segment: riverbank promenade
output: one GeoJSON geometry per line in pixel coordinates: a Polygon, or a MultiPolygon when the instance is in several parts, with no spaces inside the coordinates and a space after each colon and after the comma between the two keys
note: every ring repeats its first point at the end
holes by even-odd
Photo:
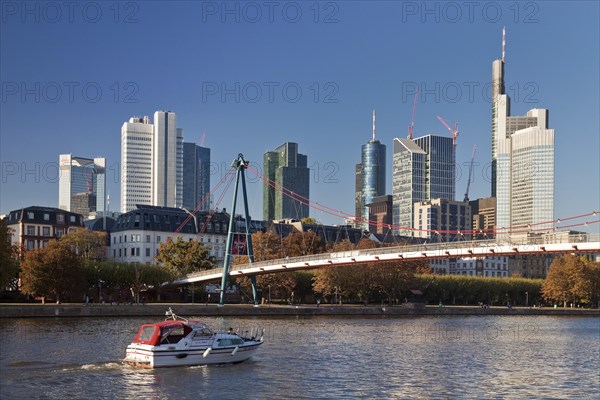
{"type": "Polygon", "coordinates": [[[70,303],[62,304],[41,304],[5,303],[0,305],[0,318],[81,317],[160,317],[165,315],[165,311],[170,307],[180,315],[185,316],[318,316],[322,315],[357,316],[415,316],[426,315],[430,316],[467,315],[480,316],[489,315],[542,315],[565,316],[600,316],[600,309],[529,307],[516,307],[494,306],[487,308],[482,308],[474,306],[428,306],[409,304],[391,306],[385,305],[332,305],[328,304],[314,305],[262,305],[258,306],[233,304],[221,306],[214,304],[194,303],[163,303],[135,304],[101,304],[87,305],[70,303]]]}

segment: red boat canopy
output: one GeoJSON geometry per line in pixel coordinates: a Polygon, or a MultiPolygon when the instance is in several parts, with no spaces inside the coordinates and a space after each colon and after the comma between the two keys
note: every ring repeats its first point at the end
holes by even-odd
{"type": "Polygon", "coordinates": [[[173,320],[164,321],[164,322],[149,324],[145,324],[141,326],[132,343],[137,343],[158,346],[162,337],[169,333],[169,332],[182,327],[185,336],[191,332],[192,328],[183,321],[173,320]]]}

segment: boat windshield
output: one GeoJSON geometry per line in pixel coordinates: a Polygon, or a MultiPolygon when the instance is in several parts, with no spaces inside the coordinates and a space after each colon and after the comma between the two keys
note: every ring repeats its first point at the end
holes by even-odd
{"type": "Polygon", "coordinates": [[[178,326],[163,327],[161,330],[161,337],[160,344],[172,344],[177,343],[191,332],[191,328],[186,325],[182,325],[178,326]]]}

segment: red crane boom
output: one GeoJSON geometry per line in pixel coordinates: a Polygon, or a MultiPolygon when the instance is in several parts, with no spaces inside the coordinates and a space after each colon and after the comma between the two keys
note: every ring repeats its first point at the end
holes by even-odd
{"type": "Polygon", "coordinates": [[[411,121],[411,122],[408,128],[408,139],[412,140],[413,139],[413,135],[414,123],[416,111],[416,107],[418,95],[419,92],[417,87],[417,90],[414,98],[413,107],[411,121]]]}
{"type": "Polygon", "coordinates": [[[469,201],[469,197],[468,197],[470,185],[472,177],[474,161],[474,159],[476,151],[476,145],[473,145],[472,156],[471,162],[470,164],[468,180],[465,195],[463,200],[465,203],[469,201]]]}
{"type": "Polygon", "coordinates": [[[455,123],[454,128],[453,130],[449,125],[444,119],[439,116],[436,116],[439,121],[451,132],[453,139],[453,144],[456,144],[456,139],[459,135],[458,127],[458,123],[455,123]]]}

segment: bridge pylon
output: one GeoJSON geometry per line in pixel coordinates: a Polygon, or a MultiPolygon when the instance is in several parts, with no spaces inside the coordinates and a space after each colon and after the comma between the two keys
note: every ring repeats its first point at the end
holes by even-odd
{"type": "MultiPolygon", "coordinates": [[[[242,153],[239,153],[237,158],[232,162],[232,168],[236,168],[236,173],[234,189],[233,201],[228,228],[223,271],[221,282],[220,300],[219,305],[222,306],[225,304],[225,291],[227,287],[227,283],[231,261],[231,256],[234,231],[235,215],[237,203],[239,185],[240,179],[242,183],[242,194],[244,206],[245,218],[245,224],[247,247],[247,253],[250,264],[254,263],[254,258],[250,228],[250,218],[248,205],[245,175],[245,171],[248,167],[248,163],[244,158],[242,153]]],[[[258,305],[256,282],[256,277],[254,274],[251,278],[252,291],[254,304],[258,305]]]]}

